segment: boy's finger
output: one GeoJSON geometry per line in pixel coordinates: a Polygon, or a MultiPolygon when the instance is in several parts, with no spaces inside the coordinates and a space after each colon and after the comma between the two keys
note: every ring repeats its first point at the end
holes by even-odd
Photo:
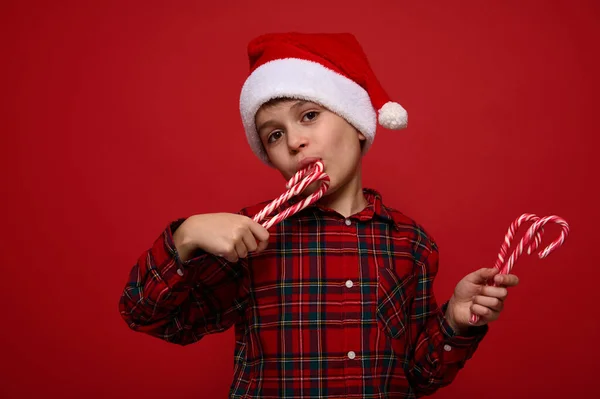
{"type": "Polygon", "coordinates": [[[498,273],[500,271],[496,268],[483,268],[471,273],[469,276],[472,283],[477,284],[484,284],[490,279],[498,273]]]}
{"type": "Polygon", "coordinates": [[[252,233],[256,239],[259,242],[268,240],[270,235],[267,229],[265,229],[262,225],[258,223],[253,220],[250,220],[250,222],[249,226],[252,233]]]}
{"type": "Polygon", "coordinates": [[[518,277],[515,275],[510,274],[506,275],[495,275],[494,280],[497,284],[508,287],[512,287],[518,285],[519,281],[518,277]]]}
{"type": "Polygon", "coordinates": [[[242,237],[243,243],[248,252],[254,252],[257,248],[257,244],[255,239],[253,235],[250,230],[247,230],[243,235],[242,237]]]}
{"type": "Polygon", "coordinates": [[[497,298],[501,300],[505,300],[508,294],[508,290],[506,288],[502,287],[485,286],[481,290],[480,295],[497,298]]]}
{"type": "Polygon", "coordinates": [[[490,315],[491,317],[492,310],[484,306],[477,304],[473,304],[471,307],[471,312],[479,316],[487,319],[490,315]]]}
{"type": "Polygon", "coordinates": [[[247,255],[247,250],[246,246],[243,241],[239,241],[235,243],[235,248],[238,258],[245,258],[247,255]]]}
{"type": "Polygon", "coordinates": [[[490,308],[477,304],[473,304],[471,307],[471,312],[479,316],[486,321],[492,321],[497,319],[499,315],[499,313],[490,309],[490,308]]]}
{"type": "Polygon", "coordinates": [[[268,244],[269,244],[269,240],[264,240],[266,241],[260,241],[258,244],[257,252],[260,252],[267,248],[268,244]]]}
{"type": "Polygon", "coordinates": [[[221,256],[229,262],[234,263],[238,261],[238,255],[235,249],[232,250],[218,256],[221,256]]]}
{"type": "Polygon", "coordinates": [[[478,304],[498,312],[502,310],[503,308],[503,301],[502,301],[498,298],[479,295],[478,295],[473,298],[473,303],[478,304]]]}

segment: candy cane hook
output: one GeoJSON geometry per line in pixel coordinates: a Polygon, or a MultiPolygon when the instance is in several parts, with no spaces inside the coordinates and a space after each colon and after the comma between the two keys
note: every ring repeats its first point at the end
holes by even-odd
{"type": "Polygon", "coordinates": [[[254,222],[260,223],[278,207],[291,198],[301,193],[311,184],[316,181],[320,181],[321,184],[318,190],[301,201],[282,212],[274,216],[269,220],[262,223],[263,227],[267,229],[312,204],[321,198],[329,188],[330,180],[329,176],[323,171],[324,167],[322,161],[318,161],[298,171],[286,184],[287,191],[274,200],[253,217],[254,222]]]}
{"type": "MultiPolygon", "coordinates": [[[[500,270],[500,274],[509,274],[511,271],[516,261],[526,248],[528,256],[538,249],[541,243],[541,236],[544,231],[543,226],[548,223],[553,222],[561,226],[561,235],[537,255],[542,259],[546,257],[557,248],[563,244],[570,231],[568,223],[563,219],[554,215],[541,218],[533,214],[525,213],[515,220],[509,228],[499,252],[497,260],[494,267],[500,270]],[[516,232],[523,223],[530,221],[534,222],[527,231],[522,239],[508,259],[506,257],[516,232]]],[[[470,320],[471,325],[477,323],[479,319],[478,315],[472,314],[470,320]]],[[[498,286],[493,282],[487,284],[491,286],[498,286]]]]}

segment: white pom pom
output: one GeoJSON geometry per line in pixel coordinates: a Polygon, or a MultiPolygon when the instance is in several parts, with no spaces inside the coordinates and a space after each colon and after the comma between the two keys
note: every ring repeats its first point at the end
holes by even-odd
{"type": "Polygon", "coordinates": [[[384,105],[383,105],[379,111],[379,118],[378,116],[379,124],[382,126],[389,129],[396,130],[402,129],[407,127],[407,112],[400,104],[393,102],[388,102],[384,105]]]}

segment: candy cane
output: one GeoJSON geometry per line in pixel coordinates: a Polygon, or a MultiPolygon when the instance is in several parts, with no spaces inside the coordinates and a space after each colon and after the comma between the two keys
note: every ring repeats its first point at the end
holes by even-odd
{"type": "Polygon", "coordinates": [[[305,190],[309,185],[316,181],[321,181],[320,188],[315,192],[304,199],[300,202],[286,209],[281,213],[274,216],[269,220],[262,223],[263,227],[268,229],[275,224],[296,213],[320,199],[329,188],[330,180],[329,176],[322,171],[324,167],[322,162],[318,161],[300,170],[290,179],[286,185],[287,191],[274,200],[253,217],[253,220],[259,223],[279,206],[294,196],[299,194],[305,190]]]}
{"type": "MultiPolygon", "coordinates": [[[[538,249],[541,243],[541,236],[544,231],[543,226],[550,222],[558,223],[561,227],[561,232],[560,236],[542,251],[537,254],[541,260],[546,257],[557,248],[563,244],[569,232],[569,225],[565,220],[557,216],[549,216],[541,218],[533,214],[525,213],[515,220],[510,226],[500,250],[494,267],[500,270],[500,274],[509,274],[511,271],[516,261],[526,248],[528,256],[538,249]],[[505,259],[516,232],[523,223],[529,221],[533,221],[533,223],[527,231],[519,244],[508,259],[505,259]]],[[[479,316],[475,314],[471,314],[470,323],[474,324],[479,320],[479,316]]],[[[495,282],[486,284],[490,286],[498,286],[495,282]]]]}

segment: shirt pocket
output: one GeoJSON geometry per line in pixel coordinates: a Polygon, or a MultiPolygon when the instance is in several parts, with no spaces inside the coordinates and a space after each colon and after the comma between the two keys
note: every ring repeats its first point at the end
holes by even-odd
{"type": "Polygon", "coordinates": [[[407,331],[409,318],[409,312],[416,289],[415,284],[415,278],[413,273],[408,273],[404,275],[400,275],[395,271],[389,268],[382,267],[378,268],[377,297],[377,307],[376,312],[379,328],[392,338],[397,339],[405,338],[404,335],[407,331]]]}

